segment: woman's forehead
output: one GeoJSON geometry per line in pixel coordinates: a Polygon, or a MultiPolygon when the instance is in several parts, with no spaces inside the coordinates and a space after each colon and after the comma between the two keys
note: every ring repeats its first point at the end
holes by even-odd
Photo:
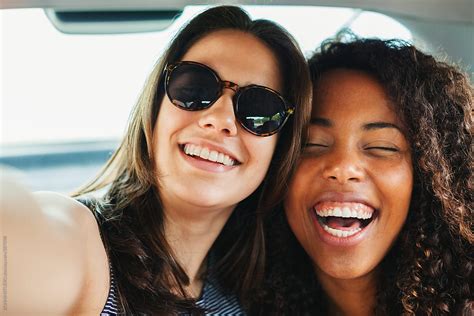
{"type": "Polygon", "coordinates": [[[382,119],[385,121],[398,122],[398,118],[393,108],[393,105],[383,86],[371,75],[361,71],[348,69],[336,69],[323,74],[319,81],[315,85],[312,113],[312,117],[337,118],[345,117],[352,121],[359,120],[372,121],[370,120],[382,119]]]}
{"type": "Polygon", "coordinates": [[[237,30],[230,30],[226,29],[213,32],[205,36],[196,42],[184,55],[182,60],[194,61],[202,63],[214,69],[222,80],[227,80],[232,81],[240,85],[257,84],[270,87],[280,92],[282,84],[280,69],[277,57],[269,47],[254,35],[237,30]]]}

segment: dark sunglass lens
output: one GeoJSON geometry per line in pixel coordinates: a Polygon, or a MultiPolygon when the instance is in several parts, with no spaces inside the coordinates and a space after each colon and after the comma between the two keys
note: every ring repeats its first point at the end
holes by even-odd
{"type": "Polygon", "coordinates": [[[174,69],[171,74],[167,86],[167,93],[172,103],[186,110],[199,110],[209,107],[218,97],[220,90],[219,85],[213,73],[205,67],[193,64],[181,64],[174,69]]]}
{"type": "Polygon", "coordinates": [[[255,134],[262,135],[274,133],[284,122],[286,114],[283,100],[276,94],[266,89],[258,87],[253,87],[245,90],[238,96],[237,105],[237,112],[236,114],[244,126],[255,134]]]}

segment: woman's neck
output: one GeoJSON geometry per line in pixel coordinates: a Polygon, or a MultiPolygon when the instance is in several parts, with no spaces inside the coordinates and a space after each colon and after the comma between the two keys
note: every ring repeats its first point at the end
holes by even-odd
{"type": "Polygon", "coordinates": [[[319,281],[328,297],[329,315],[346,316],[366,316],[373,315],[375,304],[377,288],[377,272],[375,271],[371,272],[370,274],[353,279],[336,279],[319,271],[317,273],[319,281]]]}
{"type": "Polygon", "coordinates": [[[188,294],[192,296],[199,296],[202,286],[202,276],[206,269],[206,258],[209,250],[221,231],[232,212],[234,207],[225,209],[213,209],[192,207],[188,205],[186,208],[166,206],[164,204],[165,235],[175,257],[178,262],[185,271],[190,280],[190,284],[187,288],[188,294]]]}

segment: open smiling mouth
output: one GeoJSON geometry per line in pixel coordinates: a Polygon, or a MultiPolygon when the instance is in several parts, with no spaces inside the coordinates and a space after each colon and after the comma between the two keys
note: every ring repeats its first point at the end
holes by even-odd
{"type": "Polygon", "coordinates": [[[223,165],[228,167],[238,165],[241,163],[226,154],[218,152],[214,150],[211,150],[207,148],[192,144],[186,144],[180,146],[181,150],[188,156],[201,160],[223,165]]]}
{"type": "Polygon", "coordinates": [[[339,203],[344,205],[333,206],[332,203],[321,203],[314,207],[315,214],[318,222],[325,231],[334,237],[345,238],[350,237],[360,232],[372,222],[375,217],[375,210],[366,205],[359,203],[339,203]]]}

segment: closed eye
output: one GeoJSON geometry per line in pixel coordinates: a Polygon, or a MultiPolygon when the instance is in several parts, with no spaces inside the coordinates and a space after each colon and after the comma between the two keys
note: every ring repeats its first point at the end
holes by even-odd
{"type": "Polygon", "coordinates": [[[368,155],[375,157],[382,158],[386,158],[398,156],[400,154],[400,150],[398,147],[392,146],[368,146],[370,147],[365,147],[364,149],[368,155]]]}
{"type": "Polygon", "coordinates": [[[307,148],[316,147],[320,147],[325,148],[329,146],[327,145],[316,143],[306,143],[305,146],[307,148]]]}
{"type": "Polygon", "coordinates": [[[320,143],[312,143],[310,142],[305,144],[303,152],[305,155],[312,156],[319,156],[328,151],[329,147],[328,145],[320,143]]]}
{"type": "Polygon", "coordinates": [[[370,150],[381,150],[393,152],[398,152],[399,150],[398,148],[392,147],[372,146],[374,147],[368,147],[365,149],[370,150]]]}

